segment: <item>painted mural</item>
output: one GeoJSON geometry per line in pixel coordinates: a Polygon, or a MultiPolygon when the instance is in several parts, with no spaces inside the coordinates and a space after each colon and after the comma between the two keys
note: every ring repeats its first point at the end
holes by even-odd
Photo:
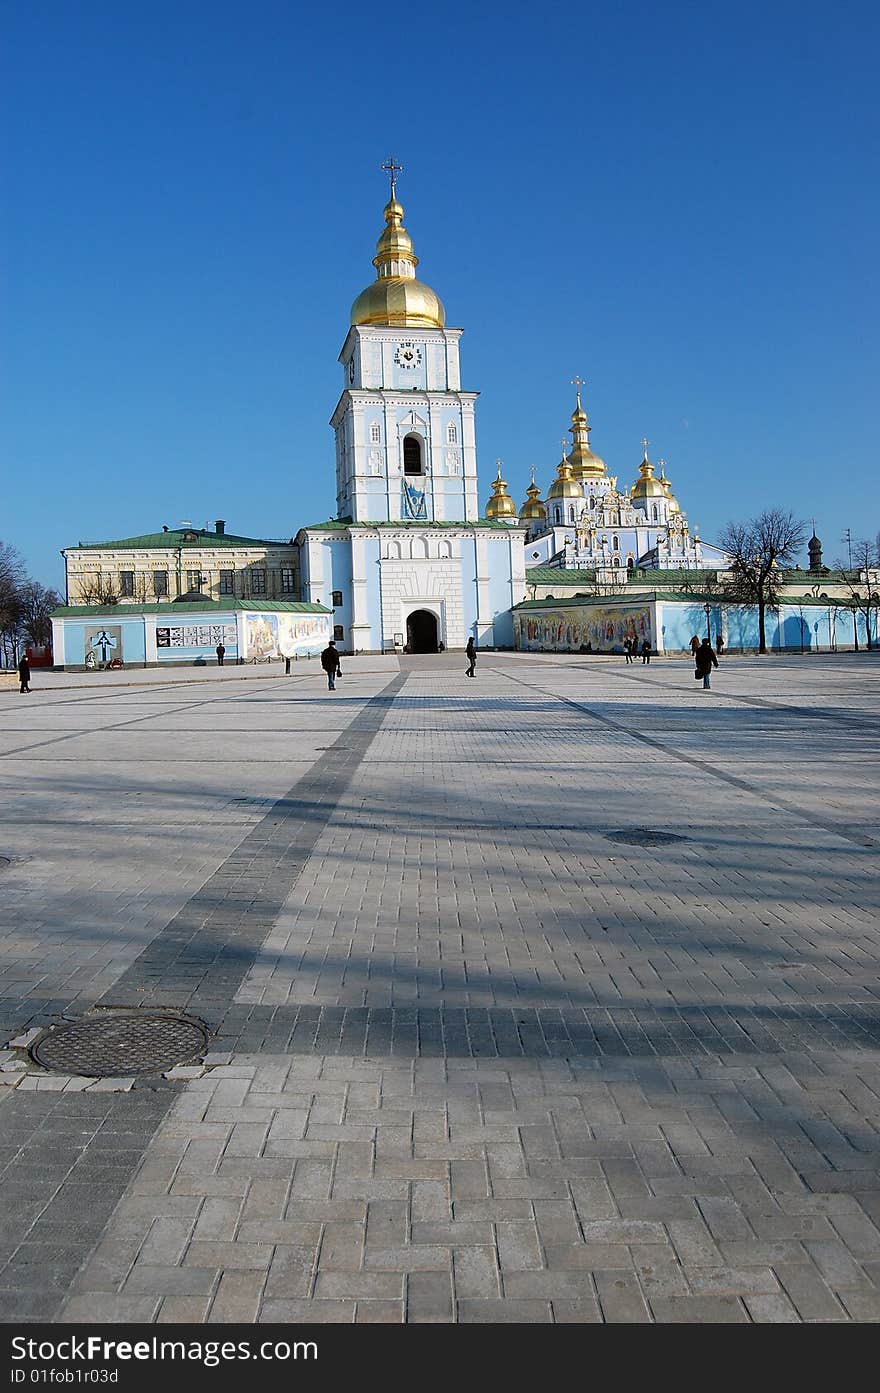
{"type": "Polygon", "coordinates": [[[292,657],[304,652],[315,651],[330,637],[329,615],[300,614],[264,614],[245,614],[245,658],[250,659],[277,657],[292,657]]]}
{"type": "Polygon", "coordinates": [[[532,612],[521,611],[514,614],[514,643],[517,648],[527,651],[588,651],[599,652],[622,651],[624,638],[634,638],[639,645],[646,638],[653,643],[650,611],[649,607],[597,606],[567,606],[559,611],[545,610],[532,612]]]}

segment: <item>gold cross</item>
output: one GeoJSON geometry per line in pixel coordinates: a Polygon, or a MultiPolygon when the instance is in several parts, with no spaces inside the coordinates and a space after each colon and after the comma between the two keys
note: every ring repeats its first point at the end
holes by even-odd
{"type": "Polygon", "coordinates": [[[642,442],[645,454],[647,457],[648,442],[647,438],[642,437],[642,442]]]}
{"type": "Polygon", "coordinates": [[[396,176],[403,171],[404,167],[396,163],[393,155],[390,155],[381,168],[389,173],[390,177],[391,197],[393,200],[396,195],[396,176]]]}

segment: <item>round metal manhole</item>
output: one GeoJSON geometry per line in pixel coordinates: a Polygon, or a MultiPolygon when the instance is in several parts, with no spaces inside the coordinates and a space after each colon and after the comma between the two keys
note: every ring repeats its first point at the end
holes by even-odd
{"type": "Polygon", "coordinates": [[[47,1070],[91,1077],[118,1076],[161,1073],[203,1055],[208,1041],[208,1032],[200,1022],[189,1018],[136,1012],[106,1015],[56,1027],[34,1043],[30,1052],[33,1059],[47,1070]]]}
{"type": "Polygon", "coordinates": [[[651,828],[641,828],[636,827],[612,831],[605,834],[608,839],[616,842],[645,847],[664,846],[687,841],[687,837],[651,828]]]}

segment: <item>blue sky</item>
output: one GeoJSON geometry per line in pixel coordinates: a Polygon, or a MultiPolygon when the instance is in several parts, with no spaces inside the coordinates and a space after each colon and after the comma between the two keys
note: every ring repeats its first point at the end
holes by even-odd
{"type": "Polygon", "coordinates": [[[338,362],[352,300],[368,281],[387,188],[379,167],[390,150],[406,165],[399,187],[423,276],[445,300],[448,323],[462,326],[463,385],[482,394],[477,408],[481,495],[487,499],[497,456],[519,501],[534,463],[546,491],[573,405],[572,376],[585,376],[593,445],[623,484],[636,478],[643,434],[703,537],[766,506],[783,505],[815,521],[829,557],[840,553],[842,528],[873,536],[880,527],[877,480],[878,8],[868,3],[613,4],[448,4],[442,7],[303,6],[269,0],[6,1],[2,108],[7,213],[4,226],[0,537],[16,545],[41,581],[61,584],[60,547],[223,517],[235,533],[285,537],[336,510],[330,415],[342,386],[338,362]]]}

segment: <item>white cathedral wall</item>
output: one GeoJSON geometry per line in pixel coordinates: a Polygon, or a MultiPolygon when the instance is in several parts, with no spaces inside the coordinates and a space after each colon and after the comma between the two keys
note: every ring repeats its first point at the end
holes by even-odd
{"type": "MultiPolygon", "coordinates": [[[[426,609],[438,616],[440,637],[447,647],[463,648],[469,635],[465,631],[466,612],[464,598],[466,566],[462,557],[443,558],[408,555],[397,558],[393,555],[383,555],[379,568],[381,595],[381,628],[384,647],[392,648],[395,634],[406,634],[406,619],[415,610],[426,609]]],[[[429,547],[429,540],[416,533],[402,539],[401,550],[413,551],[421,544],[429,547]]]]}

